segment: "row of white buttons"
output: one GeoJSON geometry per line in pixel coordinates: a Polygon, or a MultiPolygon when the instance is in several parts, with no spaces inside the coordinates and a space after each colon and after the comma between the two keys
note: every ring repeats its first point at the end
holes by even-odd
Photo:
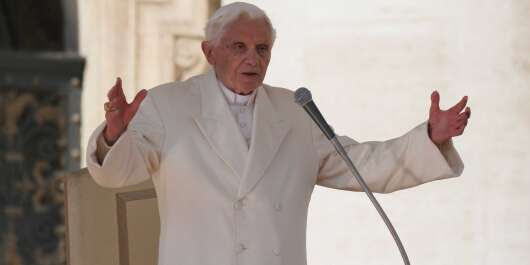
{"type": "MultiPolygon", "coordinates": [[[[246,197],[245,197],[234,202],[234,209],[237,210],[241,210],[245,205],[246,207],[247,199],[246,197]]],[[[239,243],[237,253],[240,254],[245,251],[245,250],[249,248],[243,243],[239,243]]],[[[274,208],[276,211],[280,211],[282,210],[282,206],[281,203],[277,202],[279,203],[275,203],[274,208]]],[[[276,256],[279,256],[280,254],[280,250],[274,247],[273,252],[276,256]]]]}
{"type": "Polygon", "coordinates": [[[241,106],[237,106],[238,109],[239,107],[239,111],[237,111],[241,114],[236,115],[238,122],[240,126],[240,127],[244,128],[248,125],[242,120],[248,120],[248,117],[246,116],[250,115],[250,113],[246,113],[247,109],[247,107],[241,106]]]}
{"type": "MultiPolygon", "coordinates": [[[[237,200],[236,200],[233,205],[234,209],[237,211],[241,210],[242,208],[246,206],[247,202],[247,198],[245,197],[242,198],[237,200]]],[[[240,254],[246,250],[247,248],[248,250],[247,244],[246,246],[243,242],[239,243],[237,249],[237,253],[240,254]]]]}

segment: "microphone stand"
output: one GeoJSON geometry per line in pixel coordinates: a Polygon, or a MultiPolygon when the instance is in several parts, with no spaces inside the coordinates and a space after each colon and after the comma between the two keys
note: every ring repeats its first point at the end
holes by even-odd
{"type": "Polygon", "coordinates": [[[348,167],[361,186],[364,191],[384,221],[387,227],[391,233],[394,240],[398,247],[403,260],[406,265],[410,265],[409,259],[400,239],[392,224],[382,208],[372,193],[356,168],[347,154],[342,145],[335,136],[330,139],[331,142],[340,156],[341,156],[348,167]]]}
{"type": "Polygon", "coordinates": [[[338,140],[333,130],[327,123],[314,103],[312,99],[311,93],[306,87],[301,87],[295,91],[294,98],[296,103],[302,106],[312,119],[318,126],[324,134],[332,143],[336,150],[345,162],[348,167],[380,215],[383,219],[393,238],[398,247],[405,265],[410,265],[409,259],[398,235],[390,221],[380,205],[374,196],[349,157],[341,144],[338,140]]]}

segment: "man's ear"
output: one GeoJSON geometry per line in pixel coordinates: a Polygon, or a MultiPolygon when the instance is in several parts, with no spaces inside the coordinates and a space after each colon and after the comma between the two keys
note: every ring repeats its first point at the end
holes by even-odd
{"type": "Polygon", "coordinates": [[[203,53],[205,57],[210,65],[215,65],[215,62],[213,54],[213,46],[207,41],[202,41],[201,46],[203,53]]]}

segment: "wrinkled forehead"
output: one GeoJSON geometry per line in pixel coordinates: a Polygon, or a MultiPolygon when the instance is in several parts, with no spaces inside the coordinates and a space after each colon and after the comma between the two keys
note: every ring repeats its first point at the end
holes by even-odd
{"type": "Polygon", "coordinates": [[[261,43],[268,44],[272,44],[272,31],[271,27],[269,23],[266,19],[262,17],[252,18],[244,13],[237,18],[232,21],[226,25],[224,29],[221,33],[221,42],[232,41],[239,41],[248,40],[261,43]]]}

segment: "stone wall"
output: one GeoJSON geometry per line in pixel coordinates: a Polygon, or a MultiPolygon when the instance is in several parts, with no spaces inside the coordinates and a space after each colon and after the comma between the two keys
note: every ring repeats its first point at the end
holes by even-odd
{"type": "Polygon", "coordinates": [[[125,94],[131,101],[138,90],[151,88],[162,83],[180,80],[205,71],[208,63],[203,59],[200,43],[207,18],[218,1],[206,0],[197,1],[187,0],[129,0],[111,1],[100,0],[96,1],[79,1],[80,52],[87,60],[82,108],[82,147],[86,146],[90,134],[104,119],[103,103],[107,100],[106,95],[118,76],[122,78],[125,94]]]}

